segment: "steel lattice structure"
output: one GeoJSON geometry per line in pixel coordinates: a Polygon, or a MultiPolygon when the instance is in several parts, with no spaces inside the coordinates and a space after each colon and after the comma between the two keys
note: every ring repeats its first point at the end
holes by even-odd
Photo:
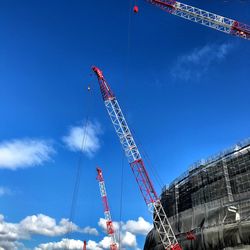
{"type": "Polygon", "coordinates": [[[186,4],[173,0],[145,0],[148,2],[172,14],[209,27],[225,33],[237,36],[246,39],[250,40],[250,26],[239,22],[235,20],[228,18],[206,11],[186,4]]]}
{"type": "Polygon", "coordinates": [[[106,191],[105,184],[102,172],[103,171],[99,168],[97,168],[97,179],[99,183],[99,186],[102,199],[104,207],[104,213],[106,222],[107,230],[107,234],[110,236],[111,240],[110,246],[110,250],[118,250],[118,246],[115,235],[115,231],[114,229],[110,211],[108,203],[107,195],[106,191]]]}
{"type": "Polygon", "coordinates": [[[155,227],[160,237],[162,243],[165,249],[170,250],[180,250],[182,249],[178,243],[167,217],[160,200],[157,195],[152,183],[146,170],[143,160],[137,147],[131,132],[128,126],[124,116],[116,98],[110,87],[106,81],[103,75],[101,70],[94,66],[92,70],[96,73],[98,80],[102,96],[107,110],[126,155],[141,192],[146,203],[149,209],[153,214],[153,218],[155,227]]]}

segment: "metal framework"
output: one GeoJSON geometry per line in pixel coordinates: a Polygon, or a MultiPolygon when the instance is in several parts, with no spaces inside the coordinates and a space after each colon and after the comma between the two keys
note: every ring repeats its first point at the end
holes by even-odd
{"type": "Polygon", "coordinates": [[[148,2],[172,14],[189,20],[204,25],[222,32],[240,37],[246,39],[250,40],[250,26],[239,22],[235,20],[228,18],[206,11],[186,4],[173,0],[145,0],[148,2]]]}
{"type": "Polygon", "coordinates": [[[107,234],[110,236],[111,240],[110,246],[110,250],[118,250],[118,246],[115,235],[115,231],[114,229],[110,211],[108,203],[107,195],[106,191],[105,184],[102,172],[103,171],[99,168],[97,168],[97,179],[99,183],[99,186],[102,199],[104,207],[104,213],[106,222],[107,230],[107,234]]]}
{"type": "Polygon", "coordinates": [[[160,237],[162,243],[165,249],[170,250],[180,250],[182,249],[177,240],[172,229],[162,205],[160,200],[157,195],[152,183],[146,170],[145,166],[130,130],[121,109],[115,96],[105,79],[100,69],[94,66],[93,65],[92,69],[97,76],[100,87],[101,93],[107,110],[126,155],[143,197],[149,209],[153,214],[153,219],[155,227],[160,237]]]}

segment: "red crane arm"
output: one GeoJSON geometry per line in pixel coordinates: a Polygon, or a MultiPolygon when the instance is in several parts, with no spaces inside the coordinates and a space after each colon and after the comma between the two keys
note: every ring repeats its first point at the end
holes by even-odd
{"type": "Polygon", "coordinates": [[[97,179],[99,183],[99,186],[102,199],[104,207],[104,213],[106,221],[107,233],[110,236],[111,240],[110,246],[110,250],[118,250],[118,245],[116,241],[115,235],[115,231],[114,229],[110,211],[108,203],[107,195],[106,190],[105,184],[102,172],[103,171],[99,168],[97,168],[97,179]]]}
{"type": "Polygon", "coordinates": [[[232,19],[228,18],[206,11],[186,4],[173,0],[145,0],[148,2],[166,11],[171,14],[178,16],[191,21],[198,23],[225,33],[240,37],[246,39],[250,40],[250,26],[232,19]]]}
{"type": "Polygon", "coordinates": [[[180,244],[179,245],[172,229],[160,200],[157,195],[146,169],[142,158],[136,144],[131,132],[128,126],[122,111],[117,100],[110,87],[106,81],[100,69],[94,66],[92,69],[95,73],[98,79],[99,84],[102,96],[107,110],[126,155],[131,168],[138,184],[139,188],[146,203],[150,210],[153,214],[154,224],[163,245],[165,249],[171,250],[181,250],[180,244]]]}

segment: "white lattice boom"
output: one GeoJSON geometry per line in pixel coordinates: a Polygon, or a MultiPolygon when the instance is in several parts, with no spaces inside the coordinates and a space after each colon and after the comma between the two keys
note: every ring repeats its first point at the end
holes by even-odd
{"type": "Polygon", "coordinates": [[[173,0],[145,0],[148,2],[172,14],[189,20],[209,27],[225,33],[230,34],[246,39],[250,40],[250,26],[239,22],[235,20],[228,18],[206,11],[186,4],[173,0]]]}
{"type": "Polygon", "coordinates": [[[167,217],[160,200],[157,195],[147,172],[145,166],[130,130],[120,107],[116,98],[105,79],[103,75],[101,70],[94,66],[92,69],[96,73],[99,83],[103,99],[107,110],[126,155],[137,182],[140,190],[146,203],[153,215],[154,224],[165,250],[180,250],[182,249],[178,243],[167,217]]]}

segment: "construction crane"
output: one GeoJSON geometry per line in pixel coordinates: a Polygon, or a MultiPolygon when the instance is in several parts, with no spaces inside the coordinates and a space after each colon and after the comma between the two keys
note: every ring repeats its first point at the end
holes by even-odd
{"type": "Polygon", "coordinates": [[[105,79],[101,70],[95,66],[93,66],[92,69],[95,73],[98,79],[99,84],[103,100],[116,132],[119,138],[128,160],[141,192],[146,204],[151,212],[153,213],[153,218],[154,224],[165,250],[182,250],[181,246],[179,245],[165,212],[160,200],[157,195],[149,176],[146,170],[143,160],[137,147],[134,139],[128,126],[124,116],[116,98],[110,87],[105,79]]]}
{"type": "Polygon", "coordinates": [[[84,239],[83,250],[87,250],[87,244],[85,240],[84,239]]]}
{"type": "Polygon", "coordinates": [[[107,232],[107,233],[110,237],[111,241],[110,246],[110,250],[118,250],[118,245],[116,241],[115,232],[113,224],[109,207],[108,202],[107,196],[104,179],[103,177],[102,170],[99,168],[97,168],[97,179],[99,183],[99,186],[102,199],[104,207],[104,213],[106,222],[107,232]]]}
{"type": "MultiPolygon", "coordinates": [[[[186,4],[173,0],[144,0],[166,11],[171,14],[181,17],[200,24],[204,25],[222,32],[250,40],[250,26],[232,19],[228,18],[206,11],[186,4]]],[[[137,13],[138,11],[138,6],[134,6],[134,12],[137,13]]]]}

